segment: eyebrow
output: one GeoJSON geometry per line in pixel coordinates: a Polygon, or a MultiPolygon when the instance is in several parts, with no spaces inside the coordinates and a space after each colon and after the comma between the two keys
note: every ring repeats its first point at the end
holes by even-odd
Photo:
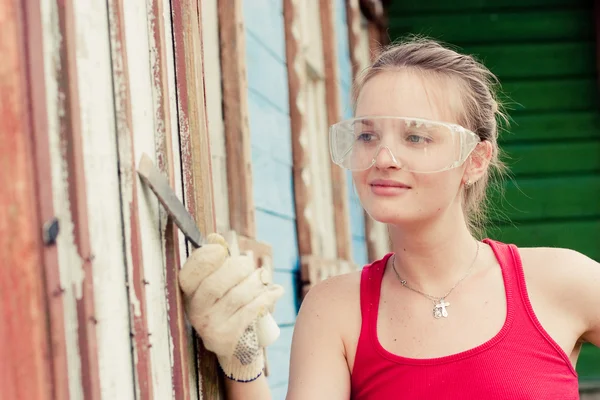
{"type": "Polygon", "coordinates": [[[363,126],[372,127],[374,127],[374,123],[372,120],[368,119],[361,119],[357,121],[354,121],[352,125],[353,126],[355,126],[359,124],[363,126]]]}

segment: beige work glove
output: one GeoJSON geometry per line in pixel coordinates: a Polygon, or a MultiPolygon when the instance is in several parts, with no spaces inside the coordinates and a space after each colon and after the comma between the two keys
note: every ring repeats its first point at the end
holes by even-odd
{"type": "Polygon", "coordinates": [[[283,294],[283,287],[269,283],[265,279],[265,270],[255,268],[254,261],[249,255],[230,255],[226,242],[220,235],[212,234],[207,237],[207,244],[194,251],[185,263],[179,274],[180,286],[183,292],[188,317],[207,349],[215,353],[226,376],[231,379],[244,382],[253,380],[261,376],[264,366],[264,356],[256,326],[262,316],[266,314],[283,294]]]}

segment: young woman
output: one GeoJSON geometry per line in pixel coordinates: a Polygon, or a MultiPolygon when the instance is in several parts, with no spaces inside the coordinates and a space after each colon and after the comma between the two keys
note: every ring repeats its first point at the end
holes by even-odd
{"type": "MultiPolygon", "coordinates": [[[[331,153],[335,163],[352,171],[354,185],[364,209],[376,220],[388,224],[393,252],[358,272],[329,279],[313,288],[304,300],[295,325],[287,400],[462,399],[579,399],[575,365],[583,341],[600,345],[600,265],[576,251],[554,248],[520,248],[490,240],[476,240],[490,175],[503,169],[498,157],[498,121],[503,119],[493,89],[494,75],[474,59],[427,40],[415,40],[386,48],[357,84],[355,118],[331,127],[331,153]]],[[[281,287],[262,285],[261,271],[253,272],[252,264],[239,257],[228,257],[222,245],[208,245],[194,253],[182,271],[181,282],[188,301],[189,317],[210,350],[215,351],[227,376],[228,399],[269,399],[268,385],[260,374],[263,363],[259,355],[240,362],[252,341],[252,321],[260,310],[271,306],[281,294],[281,287]],[[245,347],[238,343],[243,333],[245,347]]]]}

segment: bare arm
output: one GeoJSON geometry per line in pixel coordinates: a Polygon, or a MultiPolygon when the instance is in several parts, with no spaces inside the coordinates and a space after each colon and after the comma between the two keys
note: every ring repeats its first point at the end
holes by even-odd
{"type": "Polygon", "coordinates": [[[259,378],[251,382],[237,382],[227,378],[225,380],[226,400],[271,400],[271,395],[267,380],[262,374],[259,378]]]}
{"type": "Polygon", "coordinates": [[[349,306],[345,299],[348,286],[345,282],[348,277],[335,277],[312,288],[304,300],[297,319],[293,336],[289,385],[287,400],[348,400],[350,396],[350,375],[345,355],[345,351],[340,330],[344,314],[349,306]]]}
{"type": "Polygon", "coordinates": [[[600,347],[600,312],[597,306],[600,302],[600,263],[578,253],[575,257],[574,263],[577,267],[576,273],[579,279],[579,289],[576,293],[581,293],[581,309],[585,315],[586,329],[582,336],[582,340],[592,343],[596,346],[600,347]]]}
{"type": "Polygon", "coordinates": [[[564,330],[573,333],[579,341],[586,341],[600,347],[600,312],[595,305],[600,304],[600,264],[586,256],[573,250],[554,248],[540,248],[528,250],[523,249],[523,253],[528,255],[524,267],[528,284],[528,289],[534,308],[536,299],[543,299],[545,306],[536,308],[536,313],[542,324],[565,342],[564,330]],[[560,314],[565,318],[554,318],[560,314]]]}

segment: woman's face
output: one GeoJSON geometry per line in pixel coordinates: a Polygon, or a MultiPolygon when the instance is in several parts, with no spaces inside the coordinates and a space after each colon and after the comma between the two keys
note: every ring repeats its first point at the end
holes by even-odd
{"type": "MultiPolygon", "coordinates": [[[[426,174],[410,172],[402,169],[402,154],[394,154],[398,162],[396,163],[387,149],[383,147],[376,157],[375,163],[369,170],[353,172],[354,184],[362,205],[370,216],[378,221],[389,224],[400,225],[432,219],[451,210],[461,211],[461,182],[466,181],[465,168],[469,161],[457,168],[440,172],[426,174]]],[[[357,102],[356,117],[371,116],[383,116],[410,117],[459,124],[453,112],[460,103],[457,92],[451,82],[442,85],[440,79],[431,79],[411,71],[390,71],[380,73],[372,78],[363,86],[357,102]]]]}

